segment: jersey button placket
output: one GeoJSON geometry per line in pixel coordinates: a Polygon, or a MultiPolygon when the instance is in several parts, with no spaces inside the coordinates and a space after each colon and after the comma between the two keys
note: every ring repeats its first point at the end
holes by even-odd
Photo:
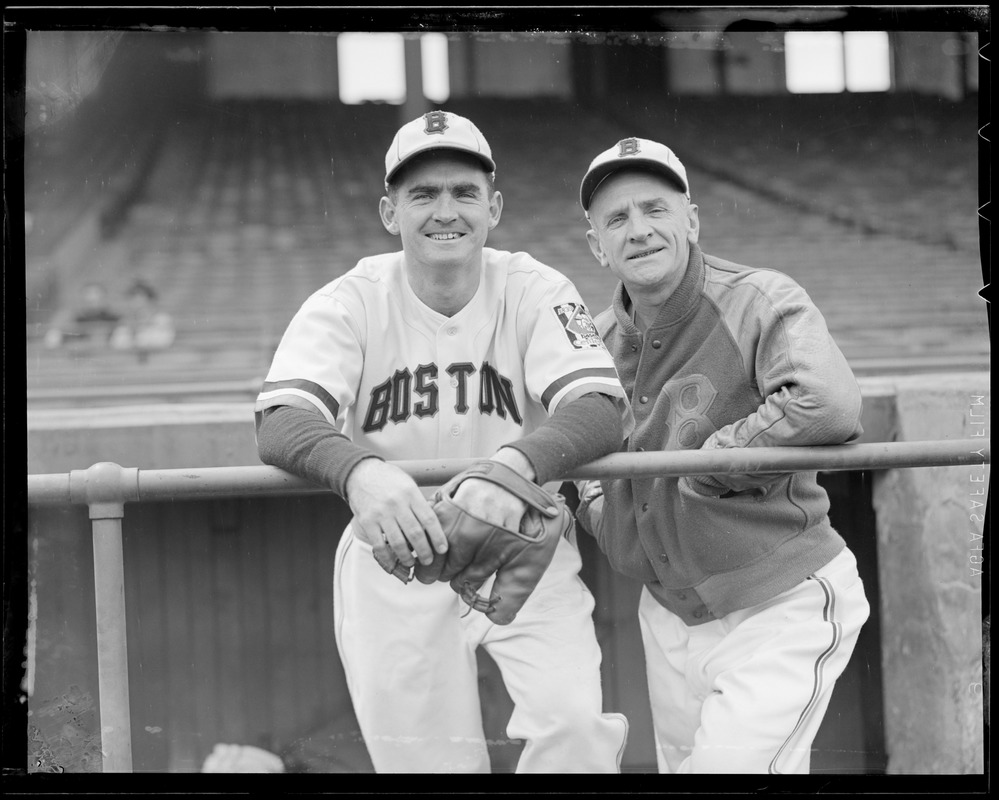
{"type": "MultiPolygon", "coordinates": [[[[440,456],[446,458],[459,458],[468,457],[466,450],[469,443],[463,432],[463,415],[457,412],[455,406],[457,396],[454,391],[442,392],[438,433],[439,451],[440,456]]],[[[448,366],[464,359],[464,355],[460,348],[456,338],[461,330],[458,325],[448,322],[437,330],[437,360],[440,372],[438,380],[441,386],[449,385],[452,391],[457,389],[459,381],[458,377],[445,372],[448,366]]],[[[470,399],[465,397],[466,404],[470,399]]]]}

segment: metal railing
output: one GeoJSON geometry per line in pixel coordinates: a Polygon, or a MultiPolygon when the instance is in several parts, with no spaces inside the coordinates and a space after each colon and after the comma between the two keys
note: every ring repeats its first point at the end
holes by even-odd
{"type": "MultiPolygon", "coordinates": [[[[248,496],[326,493],[330,490],[271,466],[144,470],[101,461],[87,469],[55,474],[28,475],[28,505],[88,505],[93,534],[98,663],[98,686],[104,772],[132,772],[132,763],[125,612],[122,525],[126,503],[172,499],[198,499],[248,496]]],[[[982,465],[990,463],[990,438],[975,438],[959,440],[880,443],[814,447],[780,447],[609,454],[566,475],[564,479],[621,478],[774,472],[877,470],[941,466],[982,465]]],[[[441,484],[472,463],[473,459],[393,461],[421,486],[441,484]]]]}

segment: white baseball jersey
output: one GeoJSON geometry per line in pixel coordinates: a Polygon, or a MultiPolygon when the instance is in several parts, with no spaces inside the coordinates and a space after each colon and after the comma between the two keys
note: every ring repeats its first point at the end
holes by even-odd
{"type": "Polygon", "coordinates": [[[632,425],[631,411],[612,361],[575,287],[567,278],[528,255],[483,248],[482,276],[476,294],[464,308],[450,318],[424,305],[407,281],[402,251],[369,257],[309,297],[290,323],[278,347],[254,410],[280,405],[313,408],[355,442],[389,460],[486,457],[537,428],[558,406],[594,390],[616,398],[628,434],[632,425]]]}
{"type": "MultiPolygon", "coordinates": [[[[629,434],[634,420],[611,358],[573,285],[562,275],[527,255],[484,248],[480,284],[470,303],[450,318],[427,307],[409,286],[402,252],[372,256],[310,296],[293,318],[277,350],[256,406],[257,413],[274,404],[314,408],[352,440],[389,460],[488,457],[501,447],[530,433],[561,405],[594,390],[615,398],[629,434]]],[[[481,645],[502,665],[504,681],[516,705],[507,735],[528,740],[517,769],[534,772],[617,772],[628,731],[622,715],[602,713],[600,652],[592,621],[593,598],[578,576],[581,560],[570,539],[561,539],[550,568],[515,621],[498,627],[481,614],[470,615],[447,583],[405,585],[383,572],[349,524],[338,544],[334,585],[335,634],[355,713],[373,763],[379,772],[489,772],[489,761],[477,695],[478,673],[474,650],[481,645]]]]}

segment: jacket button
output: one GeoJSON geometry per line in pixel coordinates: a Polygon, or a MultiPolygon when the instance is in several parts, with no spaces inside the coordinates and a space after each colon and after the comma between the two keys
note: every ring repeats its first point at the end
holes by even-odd
{"type": "Polygon", "coordinates": [[[641,509],[643,512],[648,510],[649,506],[648,503],[643,503],[641,507],[641,509]]]}
{"type": "Polygon", "coordinates": [[[652,343],[652,347],[655,349],[659,349],[661,346],[661,341],[659,340],[654,340],[652,343]]]}
{"type": "Polygon", "coordinates": [[[631,348],[633,352],[637,352],[638,348],[638,346],[636,345],[632,345],[631,348]]]}
{"type": "Polygon", "coordinates": [[[702,617],[703,613],[698,610],[693,611],[693,616],[698,619],[702,617]]]}
{"type": "Polygon", "coordinates": [[[662,563],[666,563],[668,562],[668,558],[667,554],[664,553],[659,555],[659,559],[662,563]]]}
{"type": "Polygon", "coordinates": [[[648,401],[648,396],[641,396],[640,398],[640,402],[645,405],[648,401]]]}

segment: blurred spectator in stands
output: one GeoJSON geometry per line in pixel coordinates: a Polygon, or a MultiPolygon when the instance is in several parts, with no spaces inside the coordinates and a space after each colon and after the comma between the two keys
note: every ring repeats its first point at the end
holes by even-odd
{"type": "Polygon", "coordinates": [[[127,291],[128,310],[124,318],[111,334],[110,344],[114,349],[135,350],[144,355],[148,351],[168,348],[173,343],[176,333],[171,315],[158,307],[158,297],[154,288],[142,280],[135,282],[127,291]]]}
{"type": "Polygon", "coordinates": [[[116,324],[120,321],[121,315],[109,303],[106,289],[101,283],[92,282],[85,285],[82,292],[82,306],[75,311],[68,311],[58,316],[55,323],[47,332],[44,340],[46,345],[51,348],[74,342],[85,342],[103,345],[107,344],[116,324]]]}

